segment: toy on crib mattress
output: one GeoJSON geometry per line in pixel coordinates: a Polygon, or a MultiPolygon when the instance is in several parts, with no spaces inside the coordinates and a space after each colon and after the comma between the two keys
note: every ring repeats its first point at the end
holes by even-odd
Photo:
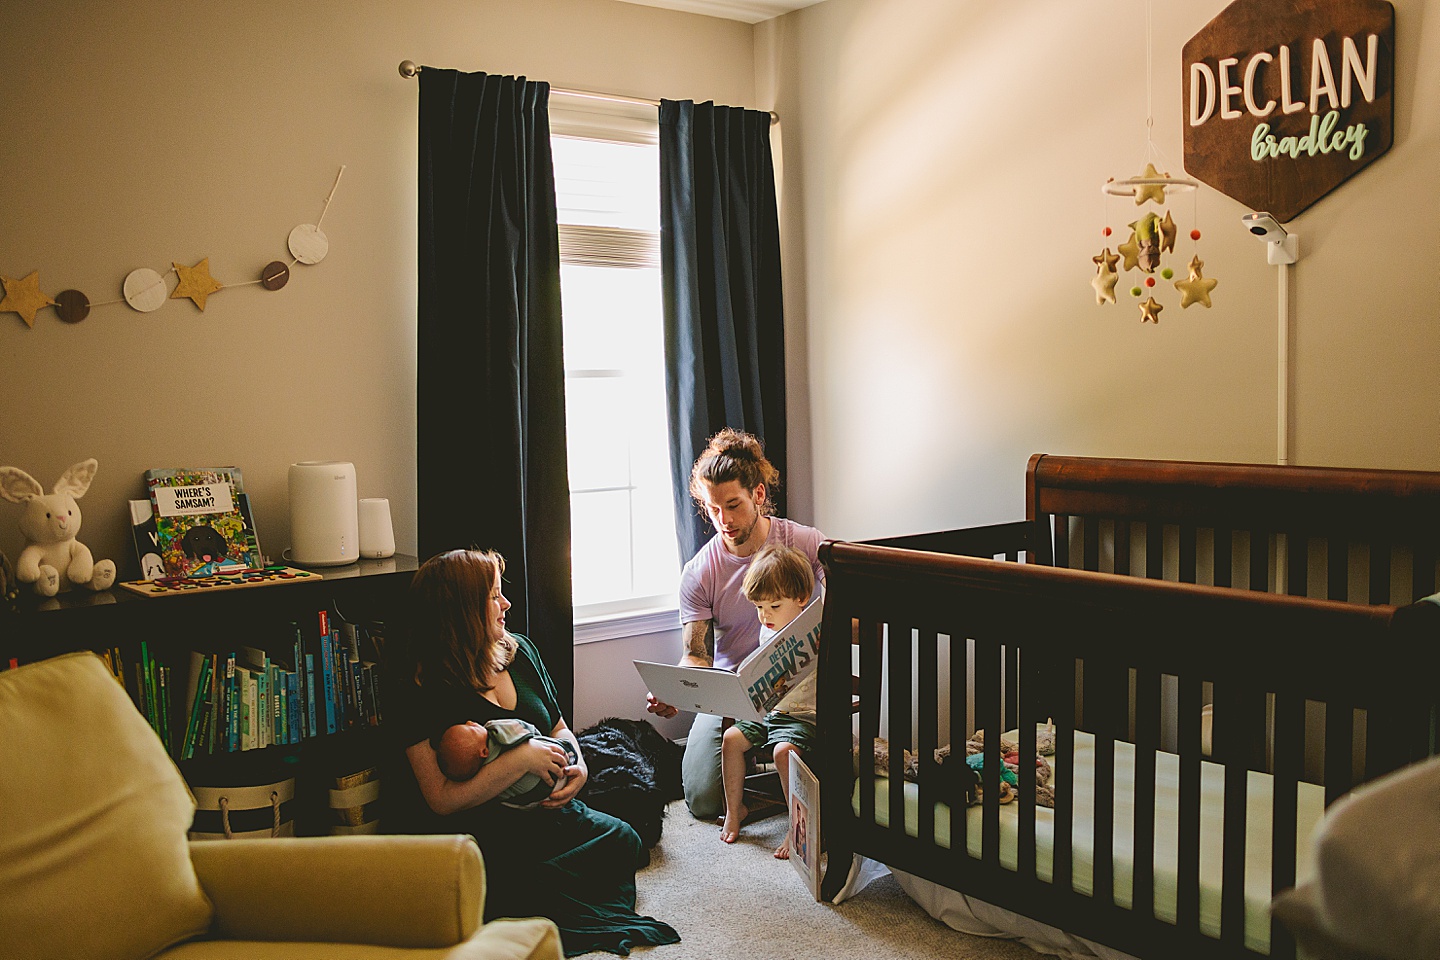
{"type": "Polygon", "coordinates": [[[90,550],[76,540],[81,524],[81,512],[77,502],[87,491],[98,468],[98,461],[93,458],[74,464],[63,473],[48,495],[31,475],[15,467],[0,467],[0,497],[24,507],[18,526],[27,541],[15,564],[16,579],[22,583],[33,583],[35,592],[42,597],[51,597],[76,585],[95,591],[108,589],[115,582],[116,568],[112,560],[95,561],[90,550]]]}

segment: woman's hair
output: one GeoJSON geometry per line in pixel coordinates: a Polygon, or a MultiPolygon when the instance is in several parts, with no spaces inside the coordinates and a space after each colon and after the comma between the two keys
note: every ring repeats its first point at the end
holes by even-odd
{"type": "Polygon", "coordinates": [[[438,554],[421,565],[410,584],[411,614],[409,641],[412,664],[403,665],[401,676],[411,676],[417,681],[449,683],[484,693],[493,687],[492,678],[506,668],[518,646],[508,631],[493,637],[488,616],[489,598],[498,585],[505,566],[502,556],[491,550],[459,549],[438,554]]]}
{"type": "Polygon", "coordinates": [[[689,489],[703,516],[705,509],[706,485],[717,485],[732,481],[739,481],[742,487],[750,493],[763,483],[768,495],[760,505],[762,515],[774,512],[774,493],[780,485],[779,470],[765,457],[761,441],[753,435],[731,428],[725,428],[710,438],[706,448],[692,466],[689,489]]]}
{"type": "Polygon", "coordinates": [[[770,544],[756,553],[743,579],[742,592],[751,603],[782,599],[789,599],[808,602],[814,590],[814,575],[809,559],[797,550],[780,544],[770,544]]]}

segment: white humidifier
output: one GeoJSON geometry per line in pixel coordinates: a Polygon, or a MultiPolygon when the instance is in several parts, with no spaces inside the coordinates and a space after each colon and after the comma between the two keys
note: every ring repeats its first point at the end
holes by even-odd
{"type": "Polygon", "coordinates": [[[288,476],[292,545],[288,560],[302,566],[338,566],[356,562],[359,557],[359,540],[356,478],[353,463],[338,461],[304,461],[290,465],[288,476]]]}

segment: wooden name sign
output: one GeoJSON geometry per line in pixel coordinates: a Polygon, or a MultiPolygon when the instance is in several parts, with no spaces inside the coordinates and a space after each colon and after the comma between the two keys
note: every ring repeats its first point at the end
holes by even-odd
{"type": "Polygon", "coordinates": [[[1183,161],[1188,174],[1256,210],[1268,211],[1282,222],[1293,218],[1386,152],[1393,141],[1394,89],[1394,5],[1383,0],[1235,0],[1185,44],[1183,51],[1185,116],[1183,161]]]}

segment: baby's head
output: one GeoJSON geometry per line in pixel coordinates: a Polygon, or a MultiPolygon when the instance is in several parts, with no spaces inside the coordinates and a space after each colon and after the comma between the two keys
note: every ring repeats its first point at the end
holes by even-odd
{"type": "Polygon", "coordinates": [[[777,631],[793,621],[809,602],[814,589],[814,574],[807,556],[792,548],[776,544],[763,547],[753,558],[742,584],[742,593],[755,607],[762,626],[777,631]]]}
{"type": "Polygon", "coordinates": [[[451,725],[442,733],[436,746],[437,763],[443,775],[451,781],[467,781],[475,776],[488,756],[488,732],[484,726],[473,721],[451,725]]]}

